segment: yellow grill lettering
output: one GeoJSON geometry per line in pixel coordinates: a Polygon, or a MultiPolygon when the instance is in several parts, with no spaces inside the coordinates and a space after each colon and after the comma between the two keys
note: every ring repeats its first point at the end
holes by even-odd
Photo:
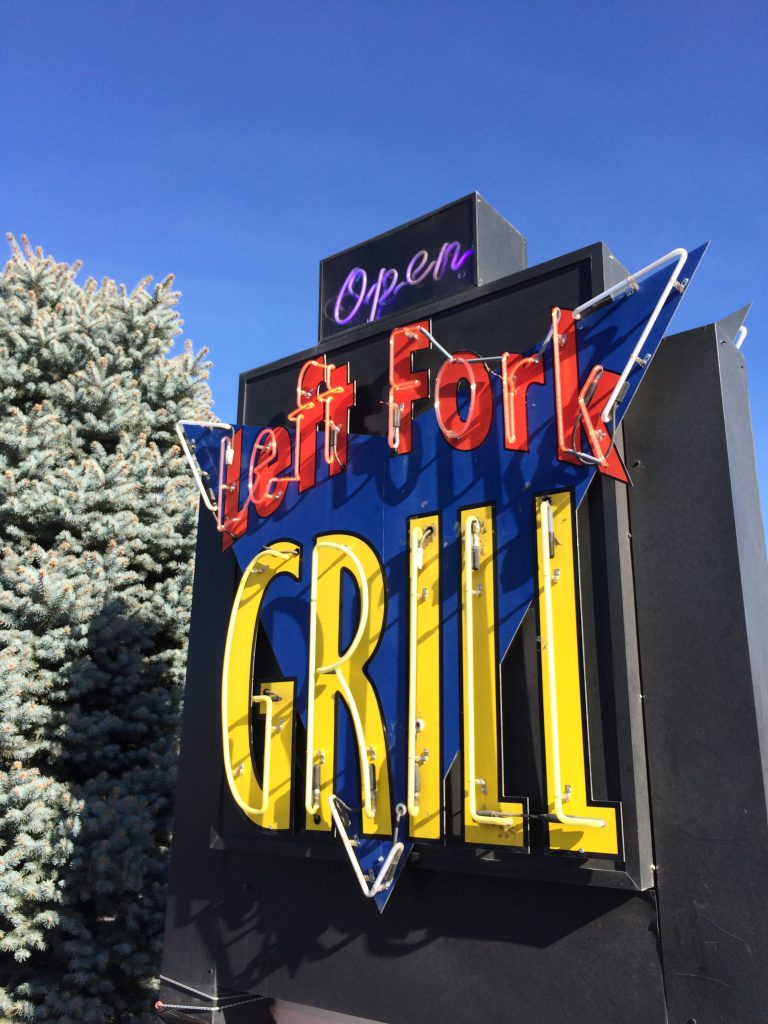
{"type": "Polygon", "coordinates": [[[280,541],[261,551],[251,562],[242,576],[234,603],[226,642],[222,681],[222,727],[225,774],[233,799],[248,818],[263,829],[289,830],[291,822],[294,692],[294,680],[280,680],[260,685],[258,694],[252,694],[252,674],[253,652],[260,610],[266,589],[277,575],[285,573],[299,579],[300,554],[295,543],[280,541]],[[260,714],[264,719],[264,739],[261,778],[257,777],[252,750],[252,713],[260,714]]]}
{"type": "Polygon", "coordinates": [[[375,691],[365,669],[377,646],[384,625],[385,603],[384,575],[375,551],[360,537],[338,532],[317,538],[313,552],[310,607],[305,809],[307,829],[327,831],[333,826],[328,800],[333,791],[335,768],[335,717],[337,697],[341,698],[352,720],[360,770],[363,832],[368,835],[387,835],[391,833],[391,804],[386,731],[375,691]],[[360,596],[360,618],[355,635],[345,652],[340,650],[342,585],[344,569],[354,577],[360,596]]]}
{"type": "Polygon", "coordinates": [[[549,847],[553,850],[617,855],[619,850],[617,810],[613,807],[594,805],[588,792],[586,742],[583,721],[583,687],[578,637],[579,623],[576,584],[576,554],[571,496],[568,491],[537,499],[538,588],[548,810],[556,820],[548,823],[549,847]]]}
{"type": "Polygon", "coordinates": [[[441,817],[442,791],[440,694],[441,684],[440,659],[440,560],[441,546],[439,516],[429,515],[409,520],[409,637],[408,641],[409,675],[407,802],[410,835],[415,839],[440,839],[442,827],[441,817]]]}
{"type": "Polygon", "coordinates": [[[522,847],[525,835],[522,803],[501,801],[500,791],[499,728],[498,702],[499,684],[496,642],[495,577],[495,545],[492,507],[485,506],[461,512],[462,578],[463,718],[464,833],[467,842],[494,845],[522,847]]]}

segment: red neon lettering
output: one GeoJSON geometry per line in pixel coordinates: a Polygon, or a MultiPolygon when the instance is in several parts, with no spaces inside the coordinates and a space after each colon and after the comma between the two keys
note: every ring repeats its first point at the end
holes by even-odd
{"type": "Polygon", "coordinates": [[[272,514],[281,504],[286,490],[286,482],[275,483],[279,474],[291,465],[291,443],[290,436],[285,428],[279,427],[274,429],[267,428],[258,435],[251,451],[248,472],[246,497],[240,508],[242,443],[242,430],[237,430],[225,444],[231,452],[231,461],[227,461],[224,481],[221,524],[223,550],[227,550],[236,540],[247,532],[249,507],[253,505],[260,517],[265,518],[272,514]]]}
{"type": "Polygon", "coordinates": [[[594,456],[603,460],[597,467],[601,473],[624,482],[628,477],[613,445],[607,427],[599,418],[619,375],[594,367],[581,391],[579,385],[576,328],[571,311],[556,308],[552,310],[553,324],[552,342],[558,450],[558,459],[578,465],[584,464],[574,453],[582,450],[582,422],[586,428],[588,439],[594,456]],[[592,393],[586,402],[586,397],[591,389],[592,393]]]}
{"type": "Polygon", "coordinates": [[[576,446],[580,446],[580,433],[582,423],[593,455],[603,460],[598,468],[603,474],[624,483],[628,483],[628,477],[621,459],[613,444],[607,424],[603,423],[601,416],[620,375],[596,366],[589,375],[579,396],[579,410],[581,414],[581,422],[576,432],[576,446]]]}
{"type": "Polygon", "coordinates": [[[273,429],[268,428],[261,432],[252,449],[249,467],[249,499],[260,517],[267,518],[280,506],[287,490],[287,480],[278,476],[290,467],[292,456],[291,437],[284,427],[279,426],[273,429]]]}
{"type": "Polygon", "coordinates": [[[300,370],[297,381],[297,407],[287,418],[295,423],[295,467],[293,476],[284,478],[289,482],[298,482],[300,493],[314,486],[316,482],[316,437],[319,426],[325,421],[325,407],[319,398],[318,389],[325,383],[328,367],[323,356],[323,360],[309,360],[300,370]]]}
{"type": "Polygon", "coordinates": [[[412,408],[415,401],[429,398],[429,371],[413,371],[412,366],[412,356],[416,351],[430,348],[430,341],[420,328],[430,329],[429,321],[424,321],[393,330],[390,336],[389,400],[388,435],[389,447],[398,454],[406,454],[412,452],[412,408]]]}
{"type": "Polygon", "coordinates": [[[505,449],[521,451],[529,451],[528,415],[527,406],[527,391],[531,384],[544,385],[545,375],[543,361],[537,356],[526,357],[508,353],[503,353],[502,360],[503,414],[504,418],[505,449]]]}
{"type": "Polygon", "coordinates": [[[224,550],[228,549],[236,539],[246,533],[248,512],[248,497],[240,509],[240,494],[242,439],[242,430],[236,430],[230,440],[225,439],[221,442],[224,449],[230,453],[225,464],[225,477],[223,483],[224,492],[223,499],[219,504],[220,512],[220,528],[222,532],[222,546],[224,550]]]}
{"type": "Polygon", "coordinates": [[[347,449],[349,429],[349,416],[356,399],[356,383],[349,380],[349,363],[339,366],[331,366],[328,376],[328,387],[320,396],[320,400],[324,405],[324,423],[325,433],[324,452],[325,462],[329,467],[331,476],[335,476],[345,468],[347,463],[347,449]]]}
{"type": "Polygon", "coordinates": [[[326,362],[324,355],[321,360],[309,360],[302,368],[297,379],[297,408],[287,416],[295,425],[295,455],[293,476],[281,478],[287,482],[298,482],[300,493],[314,486],[317,479],[317,431],[322,424],[325,431],[324,452],[331,475],[335,475],[346,466],[349,412],[355,401],[355,384],[349,380],[349,364],[339,367],[326,362]]]}
{"type": "Polygon", "coordinates": [[[570,453],[573,447],[566,435],[566,424],[574,424],[578,413],[578,365],[575,323],[571,311],[554,308],[552,312],[553,331],[552,335],[553,367],[558,453],[559,460],[581,465],[577,457],[570,453]]]}
{"type": "Polygon", "coordinates": [[[457,450],[466,451],[475,449],[485,441],[491,426],[493,414],[492,388],[489,373],[484,363],[468,361],[478,358],[473,352],[459,352],[441,366],[435,382],[435,411],[438,424],[447,442],[457,450]],[[458,407],[458,387],[463,380],[468,383],[470,391],[470,403],[466,418],[461,417],[458,407]]]}

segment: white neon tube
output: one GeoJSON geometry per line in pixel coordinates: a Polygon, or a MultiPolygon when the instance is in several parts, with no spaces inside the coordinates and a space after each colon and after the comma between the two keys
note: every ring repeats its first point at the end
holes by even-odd
{"type": "Polygon", "coordinates": [[[177,421],[175,428],[184,455],[192,473],[193,478],[206,508],[214,514],[218,516],[218,508],[211,499],[202,478],[197,461],[192,454],[184,430],[185,425],[214,429],[224,429],[231,430],[232,426],[228,423],[209,421],[200,422],[192,421],[177,421]]]}
{"type": "Polygon", "coordinates": [[[328,798],[328,804],[333,820],[352,865],[363,894],[369,899],[391,887],[391,879],[387,882],[386,877],[391,868],[397,864],[404,850],[404,844],[398,841],[393,843],[373,883],[370,888],[363,873],[340,815],[336,806],[336,796],[332,793],[328,798]]]}
{"type": "Polygon", "coordinates": [[[309,651],[306,753],[305,803],[305,809],[308,813],[313,815],[318,813],[320,808],[319,801],[315,801],[313,792],[314,746],[314,716],[316,665],[316,620],[317,598],[317,552],[318,544],[313,551],[312,562],[310,605],[309,651]]]}
{"type": "Polygon", "coordinates": [[[362,724],[355,700],[340,669],[340,665],[351,657],[361,642],[367,622],[369,607],[369,593],[367,579],[361,561],[349,547],[335,542],[321,540],[315,545],[312,561],[310,608],[308,695],[306,751],[305,807],[308,814],[317,814],[320,808],[319,800],[315,800],[313,792],[314,740],[314,709],[316,676],[326,674],[335,674],[346,699],[352,720],[359,750],[364,808],[368,818],[375,818],[369,774],[365,769],[367,762],[367,751],[362,724]],[[335,549],[348,556],[355,566],[360,590],[360,621],[357,632],[349,648],[335,661],[323,666],[316,666],[317,648],[316,622],[317,614],[318,552],[322,548],[335,549]]]}
{"type": "Polygon", "coordinates": [[[503,812],[481,811],[477,809],[476,787],[478,783],[476,775],[475,712],[474,673],[474,645],[472,600],[475,595],[472,583],[473,559],[473,531],[475,524],[480,527],[480,520],[475,516],[469,516],[466,521],[463,548],[464,588],[464,619],[467,648],[466,661],[468,747],[468,789],[469,807],[471,819],[479,824],[489,824],[502,827],[514,824],[523,819],[521,815],[510,815],[503,812]]]}
{"type": "Polygon", "coordinates": [[[736,337],[734,340],[734,345],[737,350],[741,348],[743,343],[747,336],[748,330],[743,324],[737,333],[736,337]]]}
{"type": "MultiPolygon", "coordinates": [[[[269,554],[275,557],[281,558],[283,560],[288,560],[300,553],[299,549],[289,552],[284,552],[268,546],[262,549],[257,558],[264,554],[269,554]]],[[[258,569],[254,572],[260,572],[264,570],[258,569]]]]}
{"type": "Polygon", "coordinates": [[[219,468],[218,495],[216,518],[217,516],[217,528],[221,533],[224,529],[224,513],[225,497],[224,492],[229,488],[225,482],[226,466],[230,464],[232,460],[227,458],[228,452],[233,449],[230,439],[225,435],[221,440],[220,445],[219,468]]]}
{"type": "Polygon", "coordinates": [[[364,810],[369,819],[375,819],[376,811],[373,805],[373,792],[371,786],[370,772],[365,770],[367,763],[367,747],[362,722],[354,698],[341,669],[337,667],[334,672],[346,699],[351,717],[358,747],[358,755],[360,760],[364,810]]]}
{"type": "MultiPolygon", "coordinates": [[[[534,357],[535,362],[539,362],[543,353],[547,346],[552,340],[554,332],[554,321],[553,324],[549,329],[547,334],[539,346],[534,357]]],[[[557,321],[559,322],[561,314],[559,308],[557,311],[557,321]]]]}
{"type": "Polygon", "coordinates": [[[550,529],[544,529],[545,517],[548,527],[553,521],[553,512],[550,500],[542,499],[540,507],[540,532],[541,542],[540,551],[544,592],[548,686],[547,693],[549,705],[552,736],[553,786],[554,790],[554,815],[560,823],[569,825],[604,828],[606,824],[605,820],[597,818],[570,816],[563,811],[563,792],[561,773],[556,684],[552,600],[552,584],[550,554],[550,529]]]}
{"type": "Polygon", "coordinates": [[[624,385],[673,287],[678,283],[677,278],[688,256],[687,249],[677,248],[579,306],[573,312],[574,319],[578,320],[583,312],[596,305],[604,299],[611,298],[635,284],[640,278],[676,258],[676,262],[670,277],[659,298],[656,305],[643,330],[610,396],[601,416],[604,423],[609,423],[613,408],[624,385]]]}

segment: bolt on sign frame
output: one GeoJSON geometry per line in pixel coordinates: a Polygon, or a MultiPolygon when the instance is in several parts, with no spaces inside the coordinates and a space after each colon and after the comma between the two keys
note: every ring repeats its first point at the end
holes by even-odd
{"type": "Polygon", "coordinates": [[[233,1020],[226,993],[283,1000],[387,1022],[423,1019],[437,1005],[456,1020],[554,1019],[566,990],[576,1019],[664,1020],[665,988],[657,941],[659,881],[654,866],[653,765],[648,763],[640,653],[648,642],[637,622],[629,479],[643,460],[627,460],[621,423],[705,250],[675,250],[629,275],[600,244],[409,311],[402,325],[362,324],[317,348],[242,375],[238,424],[185,424],[179,429],[207,509],[201,521],[164,975],[166,1005],[180,1005],[184,983],[213,995],[207,1010],[233,1020]],[[585,957],[606,961],[593,985],[584,976],[585,957]],[[621,980],[631,963],[633,985],[621,980]]]}

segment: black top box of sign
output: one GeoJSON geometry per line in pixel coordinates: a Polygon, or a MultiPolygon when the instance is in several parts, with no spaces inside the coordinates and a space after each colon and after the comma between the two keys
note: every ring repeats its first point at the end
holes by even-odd
{"type": "Polygon", "coordinates": [[[414,220],[325,259],[320,262],[319,338],[320,345],[346,331],[366,325],[395,325],[407,311],[497,280],[525,269],[527,265],[526,238],[477,193],[477,191],[414,220]]]}

